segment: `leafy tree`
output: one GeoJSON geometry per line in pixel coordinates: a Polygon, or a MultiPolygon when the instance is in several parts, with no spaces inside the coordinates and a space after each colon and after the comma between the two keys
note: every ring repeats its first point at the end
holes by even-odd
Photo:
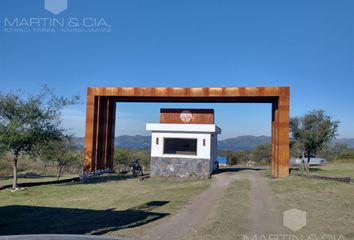
{"type": "Polygon", "coordinates": [[[332,150],[334,156],[334,160],[338,160],[341,156],[348,148],[346,144],[337,143],[332,147],[331,151],[332,150]]]}
{"type": "Polygon", "coordinates": [[[292,136],[298,143],[298,145],[302,154],[302,158],[303,164],[305,155],[307,156],[307,170],[309,163],[311,154],[316,154],[318,150],[319,150],[333,139],[334,139],[336,135],[339,122],[337,121],[333,121],[331,117],[325,114],[324,110],[316,110],[310,112],[306,114],[302,117],[291,118],[290,123],[290,129],[292,136]]]}
{"type": "Polygon", "coordinates": [[[343,159],[354,159],[354,149],[348,148],[344,150],[340,157],[343,159]]]}
{"type": "Polygon", "coordinates": [[[236,151],[235,154],[235,158],[238,159],[238,164],[244,164],[250,162],[248,161],[253,161],[254,157],[254,151],[249,150],[245,150],[243,151],[236,151]]]}
{"type": "Polygon", "coordinates": [[[131,150],[124,148],[119,148],[115,150],[114,157],[114,166],[116,169],[117,167],[119,172],[124,172],[128,171],[133,158],[131,150]]]}
{"type": "Polygon", "coordinates": [[[326,144],[325,146],[320,149],[317,153],[318,156],[322,158],[324,158],[329,161],[331,161],[335,159],[335,155],[333,150],[333,146],[330,145],[332,144],[326,144]]]}
{"type": "Polygon", "coordinates": [[[54,139],[60,139],[65,129],[61,128],[60,123],[60,110],[67,105],[77,103],[79,99],[78,97],[74,97],[71,99],[56,96],[47,88],[45,86],[39,94],[26,97],[24,92],[20,91],[7,93],[0,92],[0,144],[3,151],[10,151],[13,155],[13,188],[17,189],[17,167],[20,154],[25,153],[32,154],[41,144],[54,139]]]}
{"type": "Polygon", "coordinates": [[[82,157],[82,153],[78,151],[73,140],[71,136],[66,136],[64,135],[57,139],[53,139],[41,145],[38,151],[40,157],[43,162],[48,163],[55,163],[58,167],[58,172],[57,179],[59,180],[62,175],[64,168],[68,168],[73,165],[80,163],[82,157]]]}
{"type": "Polygon", "coordinates": [[[332,144],[328,144],[321,149],[318,153],[318,155],[327,159],[328,160],[333,160],[335,161],[345,157],[345,156],[349,149],[347,145],[345,144],[339,143],[337,143],[333,145],[332,144]]]}
{"type": "Polygon", "coordinates": [[[222,156],[226,156],[227,158],[227,164],[230,165],[237,165],[240,161],[240,160],[236,154],[235,152],[229,150],[227,151],[219,151],[219,153],[218,154],[222,156]]]}
{"type": "Polygon", "coordinates": [[[43,162],[43,174],[46,174],[46,170],[49,165],[55,166],[55,160],[53,157],[53,153],[55,150],[56,144],[54,144],[58,141],[51,140],[53,141],[48,141],[40,145],[38,150],[37,148],[36,153],[37,151],[35,158],[37,160],[41,160],[39,161],[43,162]]]}
{"type": "Polygon", "coordinates": [[[258,162],[264,162],[269,163],[271,162],[272,150],[272,146],[269,144],[261,144],[256,147],[255,154],[255,161],[258,162]]]}
{"type": "Polygon", "coordinates": [[[131,165],[132,165],[133,161],[139,159],[140,162],[144,168],[145,169],[149,169],[150,165],[151,156],[150,155],[150,151],[141,149],[116,148],[118,149],[115,149],[114,160],[114,168],[118,170],[118,172],[124,172],[129,171],[131,165]]]}
{"type": "Polygon", "coordinates": [[[218,154],[221,155],[226,156],[228,160],[227,164],[230,165],[234,165],[246,163],[249,161],[253,161],[255,156],[255,150],[241,151],[233,151],[227,150],[229,151],[219,151],[218,154]]]}

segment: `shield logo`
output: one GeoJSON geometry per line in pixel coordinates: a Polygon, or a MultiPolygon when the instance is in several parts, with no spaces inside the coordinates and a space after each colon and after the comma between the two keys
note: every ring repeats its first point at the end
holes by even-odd
{"type": "Polygon", "coordinates": [[[54,15],[58,15],[59,14],[65,10],[67,9],[67,0],[45,0],[45,9],[54,14],[54,15]]]}
{"type": "Polygon", "coordinates": [[[307,221],[306,217],[307,215],[306,211],[301,210],[297,209],[290,209],[283,212],[283,225],[295,232],[307,225],[307,221]]]}
{"type": "Polygon", "coordinates": [[[188,123],[192,120],[193,116],[191,112],[186,110],[184,112],[183,110],[180,114],[180,119],[183,121],[181,122],[188,123]]]}

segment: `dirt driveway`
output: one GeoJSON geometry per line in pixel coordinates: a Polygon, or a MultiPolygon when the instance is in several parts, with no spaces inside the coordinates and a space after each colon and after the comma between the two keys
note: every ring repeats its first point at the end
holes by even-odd
{"type": "Polygon", "coordinates": [[[263,235],[267,236],[271,234],[287,234],[288,230],[283,226],[283,217],[282,212],[274,195],[274,194],[267,181],[259,172],[251,171],[247,175],[251,184],[250,198],[250,209],[249,220],[250,232],[247,234],[252,236],[256,234],[259,235],[263,235]]]}
{"type": "MultiPolygon", "coordinates": [[[[226,173],[218,174],[213,176],[213,182],[208,189],[192,200],[192,202],[181,210],[175,215],[165,222],[153,229],[150,234],[143,237],[144,240],[161,239],[165,239],[174,240],[183,239],[188,233],[196,231],[203,223],[208,216],[211,209],[217,207],[217,202],[224,194],[231,182],[236,181],[241,175],[239,172],[224,172],[226,173]]],[[[266,234],[285,233],[286,229],[282,225],[282,213],[279,209],[277,202],[267,181],[259,172],[250,170],[242,173],[242,177],[242,179],[247,178],[251,184],[251,189],[249,193],[250,197],[250,205],[249,224],[248,229],[250,229],[249,233],[239,233],[251,236],[255,234],[266,234]]]]}

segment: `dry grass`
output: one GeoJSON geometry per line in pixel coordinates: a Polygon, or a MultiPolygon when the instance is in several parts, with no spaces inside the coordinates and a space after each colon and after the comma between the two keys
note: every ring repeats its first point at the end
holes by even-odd
{"type": "Polygon", "coordinates": [[[276,180],[269,178],[270,184],[280,202],[283,210],[295,208],[303,210],[307,212],[307,225],[295,233],[293,234],[308,236],[311,234],[315,234],[318,239],[326,234],[330,234],[333,240],[334,235],[338,238],[341,234],[346,239],[354,239],[354,185],[344,183],[329,181],[304,178],[295,176],[291,176],[284,179],[276,180]]]}
{"type": "Polygon", "coordinates": [[[141,236],[148,230],[176,211],[209,186],[210,181],[206,179],[193,179],[185,181],[180,181],[172,179],[147,179],[142,181],[128,176],[114,174],[114,175],[103,176],[93,183],[87,184],[73,183],[34,187],[14,193],[7,191],[0,192],[0,216],[12,216],[8,218],[0,218],[1,234],[69,233],[88,234],[106,234],[116,236],[120,235],[141,236]]]}
{"type": "Polygon", "coordinates": [[[312,174],[323,176],[327,176],[344,177],[349,177],[354,178],[354,160],[351,162],[339,162],[341,161],[336,162],[332,162],[324,166],[316,168],[313,168],[312,174]]]}

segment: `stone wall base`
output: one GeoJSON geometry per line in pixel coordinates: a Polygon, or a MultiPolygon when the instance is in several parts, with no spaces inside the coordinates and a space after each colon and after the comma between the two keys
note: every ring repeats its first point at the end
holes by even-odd
{"type": "Polygon", "coordinates": [[[182,177],[201,176],[206,177],[210,175],[210,159],[181,158],[175,157],[151,157],[151,171],[150,176],[161,176],[168,177],[173,176],[178,177],[182,177]]]}

